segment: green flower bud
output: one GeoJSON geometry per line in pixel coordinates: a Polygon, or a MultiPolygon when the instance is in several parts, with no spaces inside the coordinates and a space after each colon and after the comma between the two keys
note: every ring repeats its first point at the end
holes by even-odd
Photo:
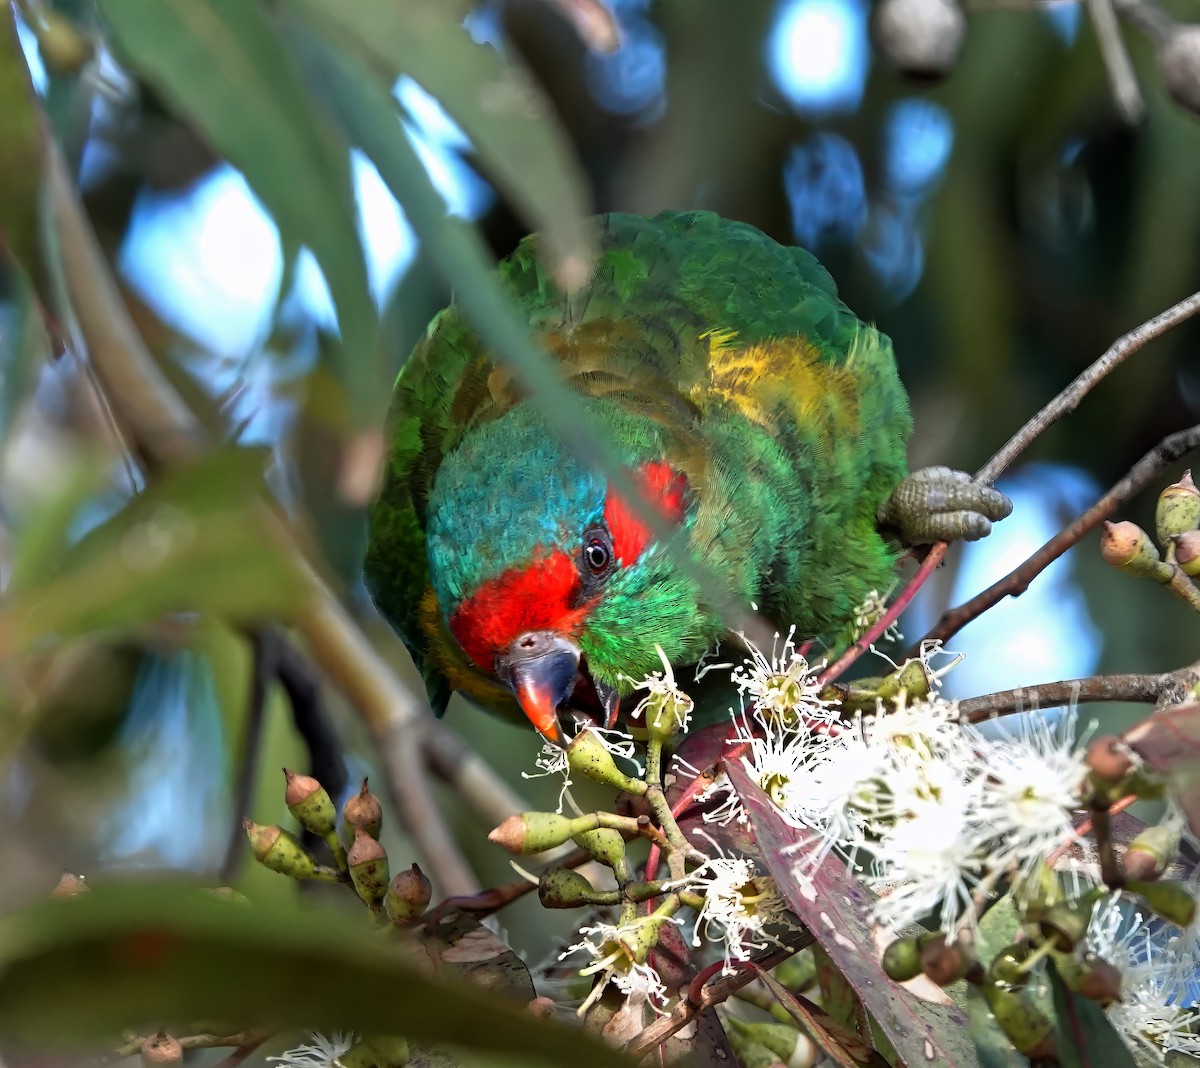
{"type": "Polygon", "coordinates": [[[690,696],[675,688],[665,693],[653,692],[640,704],[639,709],[643,717],[649,739],[664,744],[676,736],[687,722],[694,708],[694,701],[690,696]]]}
{"type": "Polygon", "coordinates": [[[390,921],[396,926],[404,926],[420,918],[428,908],[432,894],[432,884],[415,862],[410,869],[400,871],[391,879],[384,900],[385,911],[390,921]]]}
{"type": "Polygon", "coordinates": [[[1125,573],[1138,577],[1151,577],[1164,582],[1170,579],[1171,569],[1161,561],[1158,551],[1145,531],[1132,522],[1125,521],[1117,523],[1105,522],[1101,542],[1101,555],[1105,561],[1125,573]]]}
{"type": "Polygon", "coordinates": [[[1197,530],[1200,525],[1200,494],[1189,471],[1184,473],[1180,481],[1168,486],[1161,492],[1157,501],[1155,519],[1157,537],[1161,545],[1168,546],[1176,536],[1197,530]]]}
{"type": "Polygon", "coordinates": [[[982,991],[999,1027],[1017,1050],[1031,1059],[1043,1058],[1052,1054],[1054,1049],[1053,1022],[1047,1015],[1015,991],[989,983],[982,986],[982,991]]]}
{"type": "Polygon", "coordinates": [[[1090,952],[1082,958],[1074,955],[1055,955],[1055,966],[1065,985],[1082,996],[1106,1007],[1121,999],[1122,976],[1117,968],[1090,952]]]}
{"type": "Polygon", "coordinates": [[[161,1031],[146,1038],[141,1045],[140,1058],[144,1068],[163,1068],[182,1064],[184,1051],[180,1042],[173,1036],[161,1031]]]}
{"type": "Polygon", "coordinates": [[[750,1044],[764,1047],[772,1053],[776,1059],[775,1063],[804,1063],[803,1059],[794,1061],[798,1044],[803,1043],[800,1051],[809,1050],[811,1046],[808,1039],[801,1034],[796,1026],[782,1023],[749,1022],[726,1017],[725,1022],[735,1021],[734,1028],[738,1033],[739,1037],[750,1044]]]}
{"type": "Polygon", "coordinates": [[[539,879],[538,892],[540,903],[547,908],[570,908],[579,907],[593,902],[596,892],[591,883],[580,873],[571,869],[556,867],[544,871],[539,879]]]}
{"type": "Polygon", "coordinates": [[[917,938],[909,937],[895,940],[885,950],[882,959],[882,967],[887,976],[897,982],[905,982],[922,973],[922,952],[917,938]]]}
{"type": "Polygon", "coordinates": [[[378,798],[369,792],[368,781],[365,777],[359,793],[350,797],[344,804],[342,813],[348,841],[353,842],[355,829],[361,827],[372,837],[378,839],[381,830],[382,820],[382,808],[378,798]]]}
{"type": "Polygon", "coordinates": [[[1196,900],[1187,882],[1174,880],[1154,882],[1132,879],[1124,884],[1123,890],[1138,895],[1156,915],[1182,928],[1189,926],[1195,917],[1197,908],[1196,900]]]}
{"type": "Polygon", "coordinates": [[[626,775],[619,770],[612,756],[594,731],[585,729],[578,732],[567,747],[567,763],[572,770],[602,784],[611,786],[622,791],[641,794],[645,792],[645,784],[626,775]]]}
{"type": "Polygon", "coordinates": [[[575,834],[573,839],[577,845],[598,861],[608,867],[614,869],[625,863],[626,847],[624,840],[619,832],[610,828],[599,828],[575,834]]]}
{"type": "Polygon", "coordinates": [[[348,868],[352,883],[359,896],[368,906],[375,907],[381,902],[387,892],[389,883],[389,864],[385,848],[363,828],[357,827],[354,842],[347,855],[348,868]]]}
{"type": "Polygon", "coordinates": [[[938,986],[944,987],[964,977],[971,969],[975,963],[972,957],[962,951],[959,945],[952,945],[947,942],[945,935],[939,933],[933,939],[923,940],[921,951],[921,968],[925,975],[938,986]]]}
{"type": "Polygon", "coordinates": [[[1087,748],[1086,763],[1096,777],[1103,783],[1117,783],[1127,776],[1134,770],[1134,761],[1130,753],[1128,744],[1118,737],[1110,734],[1094,738],[1087,748]]]}
{"type": "Polygon", "coordinates": [[[1135,837],[1126,850],[1122,861],[1125,877],[1130,880],[1153,881],[1159,880],[1176,858],[1181,836],[1179,827],[1170,822],[1148,827],[1135,837]]]}
{"type": "Polygon", "coordinates": [[[1030,917],[1035,921],[1043,938],[1060,953],[1069,953],[1084,939],[1097,901],[1109,894],[1107,887],[1098,886],[1075,901],[1062,901],[1048,908],[1035,910],[1030,917]]]}
{"type": "Polygon", "coordinates": [[[337,1059],[336,1064],[342,1068],[401,1068],[409,1061],[409,1047],[406,1039],[399,1036],[377,1036],[362,1040],[337,1059]]]}
{"type": "Polygon", "coordinates": [[[1200,531],[1191,531],[1176,536],[1173,540],[1176,562],[1182,571],[1190,577],[1195,578],[1200,577],[1200,531]]]}
{"type": "Polygon", "coordinates": [[[314,777],[298,774],[284,767],[285,784],[285,804],[300,825],[313,834],[324,837],[333,833],[336,827],[336,809],[327,792],[314,777]]]}
{"type": "Polygon", "coordinates": [[[489,840],[510,852],[519,855],[536,853],[555,848],[571,839],[577,821],[553,813],[531,812],[511,816],[488,834],[489,840]]]}
{"type": "Polygon", "coordinates": [[[246,832],[257,860],[269,869],[296,879],[315,878],[317,868],[312,858],[297,839],[289,833],[276,826],[259,825],[248,819],[243,819],[243,827],[246,832]]]}
{"type": "Polygon", "coordinates": [[[999,951],[989,967],[989,974],[992,980],[1012,988],[1021,988],[1028,980],[1030,973],[1023,968],[1031,953],[1031,946],[1025,942],[1012,944],[999,951]]]}

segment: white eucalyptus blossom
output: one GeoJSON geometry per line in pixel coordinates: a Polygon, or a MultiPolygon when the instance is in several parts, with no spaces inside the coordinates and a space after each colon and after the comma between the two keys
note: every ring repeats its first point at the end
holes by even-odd
{"type": "MultiPolygon", "coordinates": [[[[860,637],[883,618],[887,610],[886,596],[873,589],[867,594],[862,603],[853,609],[852,626],[855,637],[860,637]]],[[[898,621],[893,621],[880,637],[884,639],[902,640],[903,636],[899,629],[898,621]]]]}
{"type": "Polygon", "coordinates": [[[278,1062],[286,1068],[337,1068],[340,1058],[350,1050],[360,1039],[355,1033],[337,1031],[328,1036],[317,1032],[308,1032],[310,1043],[301,1045],[285,1051],[283,1054],[266,1058],[267,1062],[278,1062]]]}
{"type": "Polygon", "coordinates": [[[744,711],[749,700],[760,719],[774,719],[784,723],[797,723],[807,726],[827,725],[836,719],[836,713],[831,712],[831,702],[820,699],[821,683],[816,679],[822,665],[811,665],[797,649],[794,641],[795,627],[791,627],[786,638],[776,633],[769,657],[743,634],[739,634],[751,656],[731,672],[731,679],[737,687],[744,711]]]}
{"type": "Polygon", "coordinates": [[[872,908],[877,921],[894,930],[931,912],[937,913],[940,929],[952,939],[963,926],[973,927],[976,918],[971,893],[980,876],[983,865],[979,847],[982,831],[978,821],[978,779],[967,782],[946,780],[935,798],[914,804],[906,816],[896,821],[882,838],[871,846],[875,859],[865,882],[882,895],[872,908]]]}
{"type": "Polygon", "coordinates": [[[756,863],[749,858],[721,856],[712,859],[687,877],[686,884],[704,895],[704,902],[693,929],[693,945],[701,946],[701,929],[707,941],[723,941],[725,958],[724,974],[734,971],[732,961],[747,961],[753,949],[761,949],[772,943],[779,944],[777,938],[766,929],[770,926],[781,926],[794,929],[795,925],[787,904],[771,876],[758,873],[756,863]]]}
{"type": "Polygon", "coordinates": [[[1140,1064],[1163,1064],[1169,1051],[1200,1057],[1200,1009],[1194,1008],[1197,959],[1195,941],[1184,934],[1170,937],[1161,929],[1156,932],[1140,913],[1123,910],[1117,894],[1094,911],[1087,935],[1087,948],[1116,967],[1122,975],[1121,1000],[1108,1009],[1108,1017],[1140,1064]]]}
{"type": "Polygon", "coordinates": [[[679,922],[652,916],[641,916],[631,922],[621,925],[602,923],[580,928],[581,941],[570,946],[559,955],[560,960],[580,951],[590,957],[592,961],[580,969],[579,975],[588,976],[603,973],[602,981],[598,982],[578,1010],[580,1017],[599,999],[608,983],[612,983],[627,997],[647,1003],[657,1014],[665,1011],[667,996],[665,985],[655,969],[642,958],[648,925],[660,926],[664,922],[679,922]]]}
{"type": "MultiPolygon", "coordinates": [[[[671,665],[662,648],[656,644],[655,648],[663,665],[663,672],[650,672],[639,682],[634,683],[634,690],[646,690],[647,694],[630,713],[630,717],[635,719],[644,717],[647,725],[660,729],[666,726],[665,718],[671,718],[682,732],[687,731],[695,701],[678,687],[671,665]]],[[[625,677],[630,682],[634,681],[625,677]]]]}
{"type": "Polygon", "coordinates": [[[1075,837],[1072,810],[1081,807],[1081,788],[1088,773],[1083,746],[1075,741],[1077,716],[1073,707],[1052,720],[1034,712],[1021,717],[1019,729],[996,740],[986,741],[976,734],[986,771],[983,782],[984,819],[991,829],[998,853],[993,859],[997,865],[1012,864],[1026,875],[1058,847],[1075,837]]]}

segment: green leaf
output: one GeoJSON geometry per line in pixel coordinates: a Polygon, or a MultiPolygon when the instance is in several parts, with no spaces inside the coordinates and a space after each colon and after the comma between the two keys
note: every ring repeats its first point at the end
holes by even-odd
{"type": "Polygon", "coordinates": [[[1116,1031],[1101,1007],[1092,1001],[1077,995],[1066,987],[1051,958],[1048,965],[1056,1022],[1056,1048],[1059,1062],[1063,1068],[1138,1068],[1129,1049],[1116,1031]]]}
{"type": "MultiPolygon", "coordinates": [[[[23,265],[42,301],[49,306],[47,277],[41,243],[39,202],[42,170],[42,137],[37,100],[17,33],[15,6],[6,4],[0,12],[0,247],[23,265]]],[[[6,381],[2,393],[10,388],[6,381]]]]}
{"type": "Polygon", "coordinates": [[[221,155],[239,169],[279,225],[283,247],[308,246],[321,266],[338,312],[342,344],[330,347],[331,371],[342,391],[330,405],[337,426],[351,428],[380,419],[388,397],[379,373],[379,323],[369,288],[357,217],[347,144],[312,100],[298,72],[258,3],[247,0],[98,0],[114,44],[129,67],[149,83],[184,120],[194,125],[221,155]]]}
{"type": "MultiPolygon", "coordinates": [[[[28,652],[42,637],[62,638],[92,630],[132,626],[174,611],[201,611],[237,620],[255,620],[288,612],[303,589],[289,554],[279,544],[265,509],[254,494],[260,482],[259,458],[244,449],[215,454],[162,480],[66,550],[53,555],[40,551],[21,554],[11,582],[11,598],[0,618],[0,632],[12,636],[14,653],[28,652]]],[[[61,525],[65,507],[50,518],[61,525]]]]}
{"type": "Polygon", "coordinates": [[[124,1029],[186,1031],[200,1021],[219,1022],[229,1030],[254,1026],[401,1034],[415,1041],[449,1042],[475,1049],[513,1051],[578,1068],[605,1068],[627,1062],[577,1029],[534,1017],[519,1004],[465,983],[425,973],[411,963],[412,951],[391,938],[378,936],[338,912],[230,902],[191,887],[159,881],[102,886],[76,898],[36,905],[0,921],[0,1032],[13,1041],[49,1046],[114,1041],[124,1029]]]}
{"type": "Polygon", "coordinates": [[[42,310],[30,279],[21,263],[6,254],[6,250],[0,245],[0,441],[4,440],[21,405],[29,395],[35,383],[39,369],[44,365],[50,352],[49,341],[42,317],[42,310]]]}
{"type": "Polygon", "coordinates": [[[486,170],[533,230],[541,230],[548,263],[562,284],[577,283],[586,277],[594,250],[586,216],[592,214],[585,179],[551,103],[528,72],[515,58],[502,59],[491,46],[475,43],[461,23],[463,12],[444,0],[410,0],[404,4],[383,0],[290,0],[319,36],[339,39],[366,59],[376,79],[388,92],[402,74],[409,75],[439,101],[473,143],[486,170]]]}

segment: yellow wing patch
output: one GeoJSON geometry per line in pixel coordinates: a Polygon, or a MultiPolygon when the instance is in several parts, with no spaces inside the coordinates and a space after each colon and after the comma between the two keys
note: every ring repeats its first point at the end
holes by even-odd
{"type": "Polygon", "coordinates": [[[692,391],[692,400],[704,407],[715,398],[726,402],[750,421],[766,428],[777,426],[782,415],[803,424],[829,420],[837,431],[857,431],[862,383],[855,371],[855,354],[852,349],[843,365],[822,358],[821,352],[802,335],[739,346],[737,330],[713,329],[699,335],[709,346],[709,381],[692,391]]]}

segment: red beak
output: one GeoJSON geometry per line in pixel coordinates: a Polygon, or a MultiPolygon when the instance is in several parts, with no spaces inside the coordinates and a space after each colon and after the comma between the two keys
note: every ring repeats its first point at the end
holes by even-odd
{"type": "Polygon", "coordinates": [[[580,648],[561,634],[546,630],[526,632],[515,639],[505,652],[496,658],[496,674],[511,687],[527,717],[543,737],[556,744],[562,744],[562,734],[558,722],[558,708],[570,695],[576,683],[580,654],[580,648]]]}

